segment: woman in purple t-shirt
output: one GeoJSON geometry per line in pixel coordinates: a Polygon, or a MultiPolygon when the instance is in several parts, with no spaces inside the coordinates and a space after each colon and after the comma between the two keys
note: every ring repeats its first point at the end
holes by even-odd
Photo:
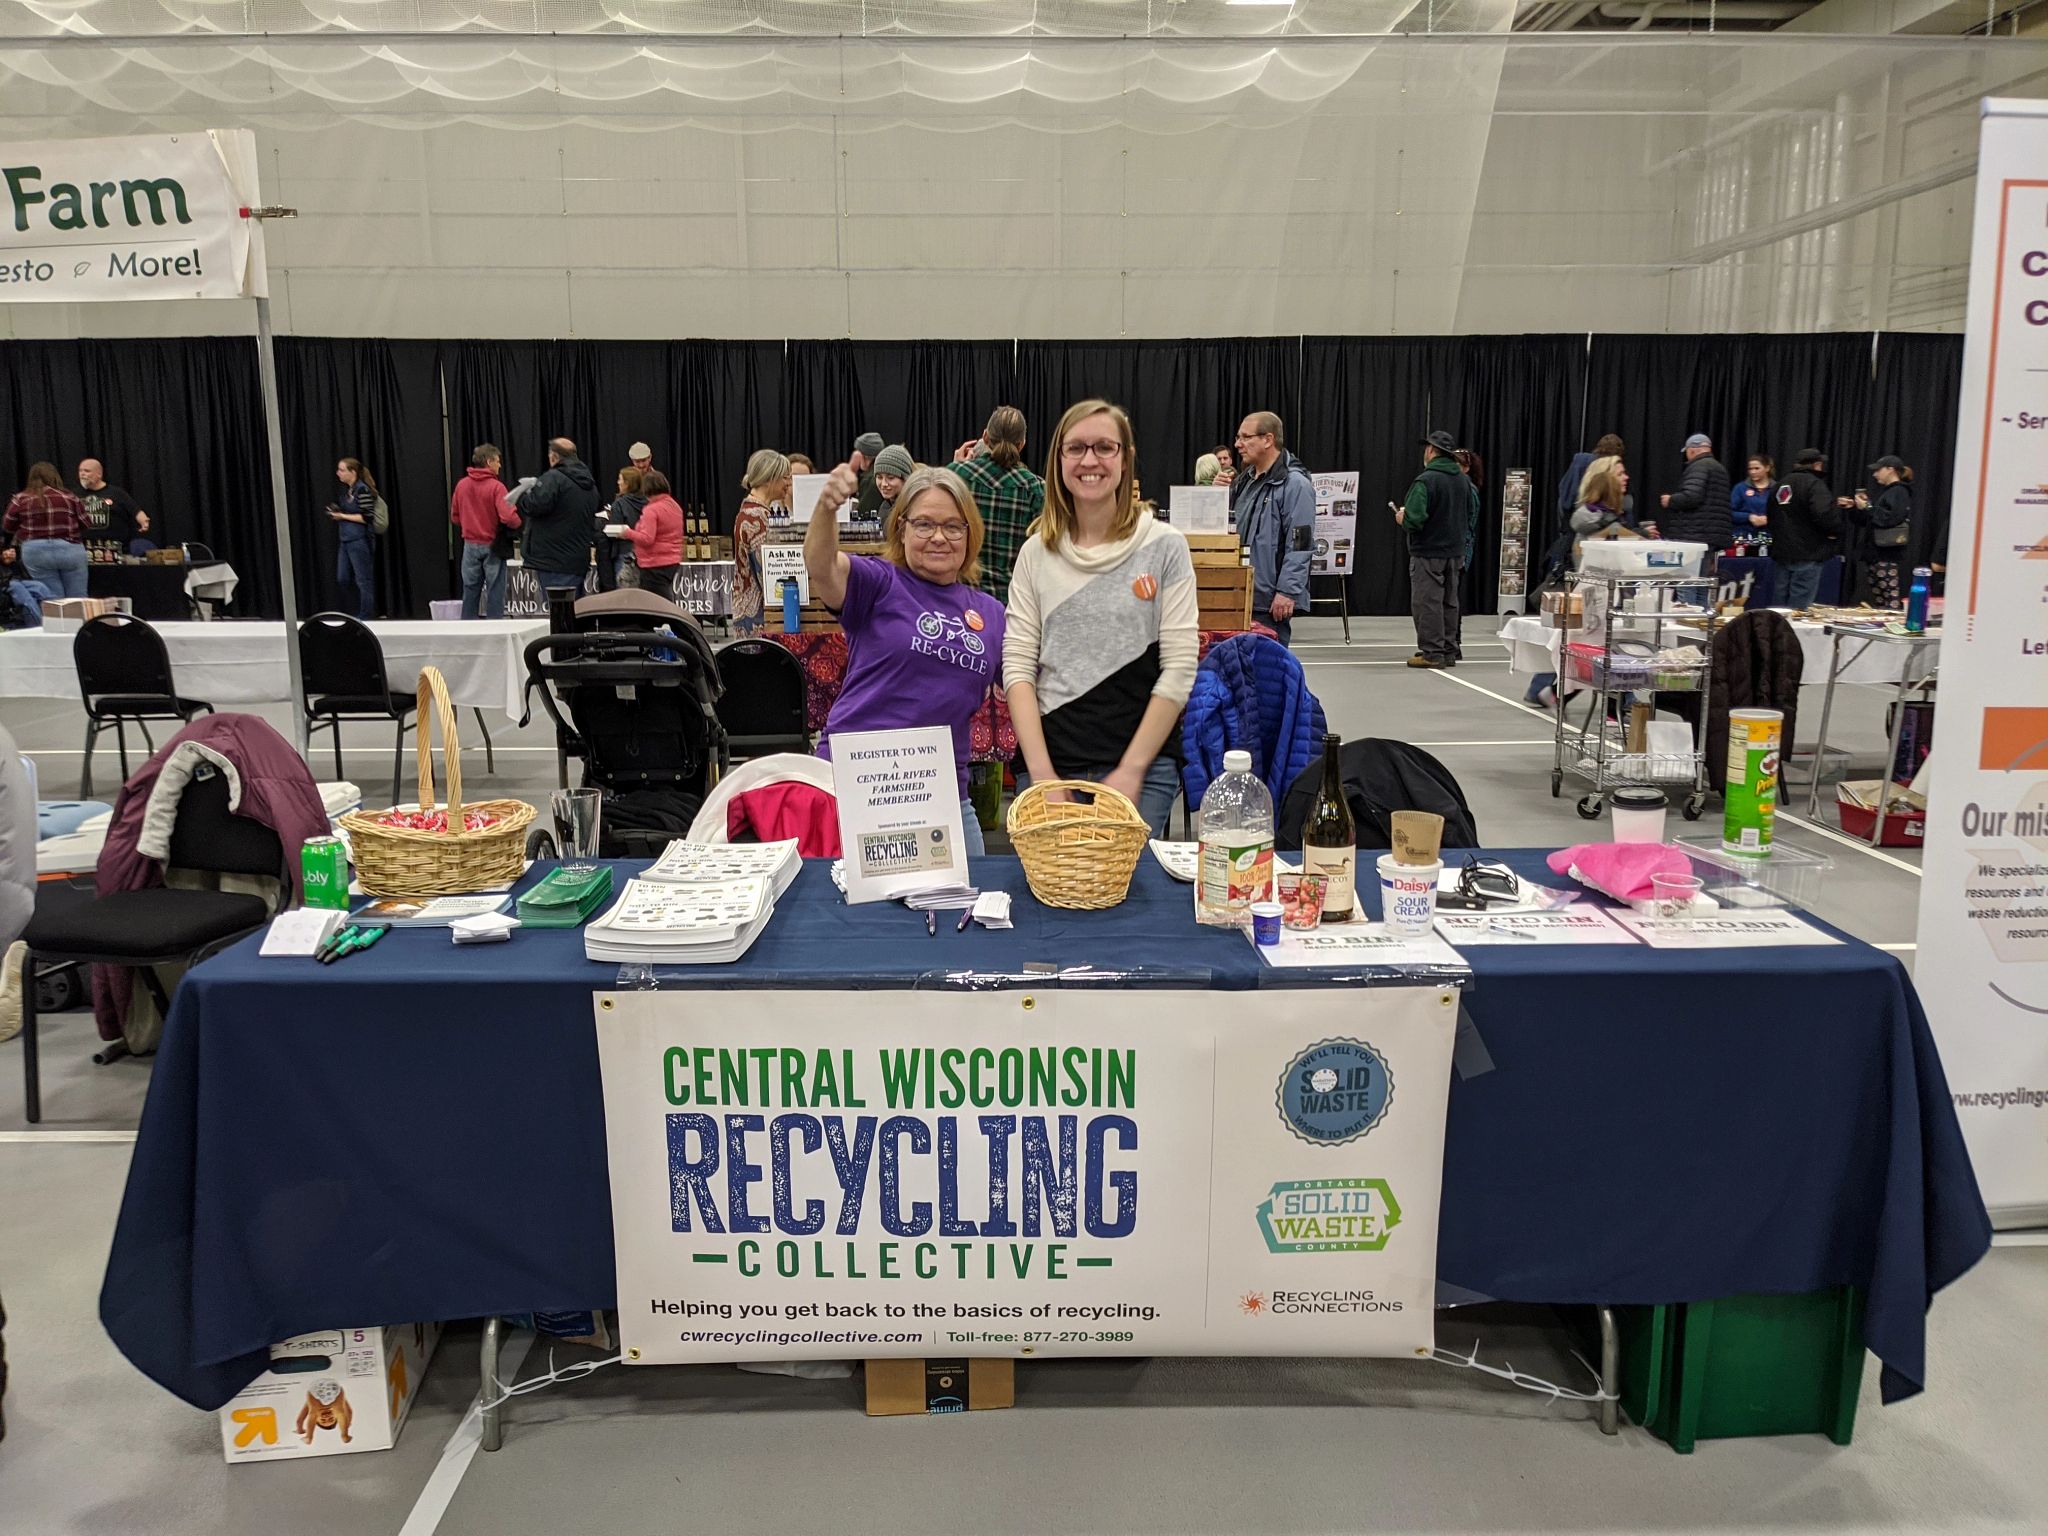
{"type": "Polygon", "coordinates": [[[938,726],[952,730],[966,853],[977,856],[986,850],[967,790],[972,718],[1000,676],[1005,609],[998,600],[976,589],[984,530],[979,510],[963,481],[941,466],[917,470],[908,478],[889,519],[884,557],[850,557],[839,549],[837,510],[857,493],[859,479],[844,463],[833,472],[811,516],[806,533],[805,559],[813,596],[837,612],[848,639],[848,667],[817,751],[828,758],[833,733],[938,726]]]}

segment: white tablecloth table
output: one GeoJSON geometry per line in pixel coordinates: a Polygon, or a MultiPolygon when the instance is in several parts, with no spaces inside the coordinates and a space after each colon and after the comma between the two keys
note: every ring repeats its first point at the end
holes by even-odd
{"type": "MultiPolygon", "coordinates": [[[[456,706],[499,709],[516,718],[522,710],[525,644],[547,632],[546,620],[509,619],[444,622],[425,620],[377,620],[369,623],[383,645],[389,686],[398,692],[415,689],[421,669],[431,663],[442,670],[456,706]]],[[[286,627],[281,621],[164,622],[153,626],[164,639],[179,694],[221,706],[290,701],[286,627]]],[[[0,633],[0,697],[79,698],[72,656],[73,634],[31,629],[0,633]]]]}
{"type": "MultiPolygon", "coordinates": [[[[1559,632],[1542,615],[1522,615],[1509,618],[1498,636],[1508,651],[1511,670],[1524,675],[1558,671],[1559,632]]],[[[1909,664],[1912,648],[1879,644],[1859,646],[1853,636],[1844,640],[1842,669],[1837,682],[1846,683],[1895,685],[1909,664]]],[[[1802,686],[1822,687],[1828,683],[1833,641],[1823,624],[1796,619],[1791,621],[1803,652],[1802,686]]]]}

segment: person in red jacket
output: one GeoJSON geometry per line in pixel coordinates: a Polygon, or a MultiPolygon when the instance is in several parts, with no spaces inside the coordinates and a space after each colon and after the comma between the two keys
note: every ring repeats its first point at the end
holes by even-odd
{"type": "Polygon", "coordinates": [[[609,524],[604,531],[610,537],[631,539],[639,567],[641,590],[672,601],[672,582],[683,555],[684,518],[679,504],[673,499],[668,479],[656,469],[642,473],[640,490],[647,500],[636,522],[630,526],[609,524]]]}
{"type": "Polygon", "coordinates": [[[461,574],[463,619],[504,617],[506,589],[506,557],[495,549],[500,529],[513,530],[521,526],[521,518],[507,498],[505,487],[499,477],[503,457],[496,446],[482,443],[474,451],[464,479],[455,486],[451,500],[451,521],[459,528],[463,543],[461,574]]]}

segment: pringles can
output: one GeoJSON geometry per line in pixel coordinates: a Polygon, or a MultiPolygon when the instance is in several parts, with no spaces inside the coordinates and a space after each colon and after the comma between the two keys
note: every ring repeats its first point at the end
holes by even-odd
{"type": "Polygon", "coordinates": [[[1783,724],[1783,712],[1769,709],[1736,709],[1730,711],[1723,847],[1732,853],[1764,857],[1771,852],[1778,796],[1783,724]]]}
{"type": "Polygon", "coordinates": [[[346,843],[339,836],[325,835],[307,839],[302,846],[301,858],[303,901],[306,907],[344,909],[348,907],[349,865],[346,843]]]}

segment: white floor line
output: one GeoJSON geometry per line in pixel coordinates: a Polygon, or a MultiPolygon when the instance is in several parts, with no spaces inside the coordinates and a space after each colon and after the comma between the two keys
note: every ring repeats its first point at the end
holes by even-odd
{"type": "Polygon", "coordinates": [[[1339,659],[1324,660],[1312,658],[1298,658],[1304,668],[1333,667],[1359,668],[1368,667],[1405,668],[1409,664],[1404,660],[1385,660],[1339,659]]]}
{"type": "Polygon", "coordinates": [[[2048,1229],[2031,1228],[1993,1232],[1992,1247],[2048,1247],[2048,1229]]]}
{"type": "Polygon", "coordinates": [[[1903,943],[1874,943],[1870,947],[1886,952],[1897,953],[1916,952],[1918,947],[1916,942],[1907,942],[1903,943]]]}
{"type": "MultiPolygon", "coordinates": [[[[398,1536],[433,1536],[480,1446],[482,1393],[481,1388],[444,1446],[440,1460],[421,1491],[398,1536]]],[[[530,1331],[520,1330],[501,1347],[499,1370],[501,1381],[509,1384],[517,1379],[517,1372],[536,1337],[530,1331]]]]}
{"type": "Polygon", "coordinates": [[[52,1144],[133,1144],[137,1138],[134,1130],[20,1130],[16,1131],[0,1131],[0,1145],[45,1143],[52,1144]]]}
{"type": "MultiPolygon", "coordinates": [[[[1919,878],[1923,873],[1918,867],[1827,826],[1781,809],[1778,814],[1781,820],[1801,829],[1842,845],[1919,878]]],[[[1449,670],[1437,670],[1432,674],[1448,682],[1463,686],[1530,715],[1547,721],[1553,718],[1551,713],[1498,693],[1449,670]]]]}
{"type": "Polygon", "coordinates": [[[1431,750],[1449,748],[1550,747],[1554,744],[1551,738],[1530,739],[1467,741],[1417,741],[1409,744],[1418,747],[1431,750]]]}

